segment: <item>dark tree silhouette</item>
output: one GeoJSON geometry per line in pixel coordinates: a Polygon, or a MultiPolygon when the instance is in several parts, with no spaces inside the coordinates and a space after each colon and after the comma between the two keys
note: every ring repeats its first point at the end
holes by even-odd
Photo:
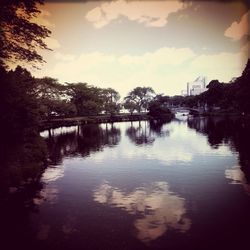
{"type": "Polygon", "coordinates": [[[153,99],[153,97],[155,94],[154,90],[150,87],[137,87],[130,91],[128,95],[128,96],[125,97],[125,103],[130,103],[129,108],[130,109],[132,103],[136,106],[136,110],[140,113],[144,107],[144,109],[147,109],[148,107],[149,102],[153,99]]]}
{"type": "Polygon", "coordinates": [[[43,4],[43,0],[1,0],[0,15],[0,48],[1,46],[0,55],[0,65],[8,69],[8,62],[14,62],[21,61],[37,63],[38,62],[44,62],[42,56],[37,53],[37,48],[48,49],[48,48],[43,39],[49,36],[51,32],[44,26],[38,24],[33,21],[34,19],[40,12],[38,8],[38,4],[43,4]]]}

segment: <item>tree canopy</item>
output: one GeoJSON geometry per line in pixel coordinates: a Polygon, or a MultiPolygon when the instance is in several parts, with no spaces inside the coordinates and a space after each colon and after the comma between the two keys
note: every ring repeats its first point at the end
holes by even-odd
{"type": "Polygon", "coordinates": [[[119,112],[120,108],[120,104],[118,102],[120,98],[120,97],[119,93],[115,90],[111,88],[105,88],[101,90],[101,95],[103,103],[103,110],[104,110],[106,114],[111,114],[111,115],[119,112]]]}
{"type": "Polygon", "coordinates": [[[125,98],[125,103],[127,103],[126,105],[128,108],[127,104],[132,108],[133,104],[135,105],[136,109],[139,113],[144,109],[146,110],[148,107],[149,102],[153,99],[153,97],[155,94],[154,90],[150,87],[137,87],[128,93],[128,94],[125,98]]]}
{"type": "Polygon", "coordinates": [[[0,17],[0,48],[1,46],[0,55],[0,65],[8,69],[8,62],[16,62],[20,61],[36,63],[44,62],[43,57],[37,53],[37,48],[48,49],[46,44],[43,39],[47,37],[51,34],[50,30],[45,27],[34,22],[34,20],[41,11],[38,8],[38,4],[43,4],[43,0],[1,0],[0,17]]]}

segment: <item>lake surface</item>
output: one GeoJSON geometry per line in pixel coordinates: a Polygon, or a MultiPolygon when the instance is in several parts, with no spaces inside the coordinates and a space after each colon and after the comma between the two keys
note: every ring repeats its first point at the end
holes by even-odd
{"type": "Polygon", "coordinates": [[[11,193],[2,210],[2,238],[9,247],[0,249],[113,249],[117,250],[124,249],[239,249],[250,244],[250,190],[249,177],[250,167],[249,124],[238,119],[204,118],[186,119],[176,119],[168,123],[131,122],[62,128],[42,132],[41,135],[47,143],[50,165],[44,172],[38,184],[27,189],[11,193]]]}

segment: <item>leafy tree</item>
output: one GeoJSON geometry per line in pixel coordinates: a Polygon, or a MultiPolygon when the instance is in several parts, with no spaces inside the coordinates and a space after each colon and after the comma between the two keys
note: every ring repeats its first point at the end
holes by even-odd
{"type": "Polygon", "coordinates": [[[148,107],[149,113],[149,115],[155,118],[157,118],[161,119],[167,116],[169,117],[171,114],[171,112],[167,106],[167,103],[169,99],[169,97],[165,97],[161,95],[157,95],[149,104],[149,109],[148,107]]]}
{"type": "Polygon", "coordinates": [[[148,107],[149,102],[152,100],[155,93],[153,89],[150,87],[136,87],[136,88],[129,92],[128,96],[125,97],[125,102],[128,101],[134,103],[136,107],[136,109],[139,113],[143,110],[141,109],[147,109],[148,107]]]}
{"type": "Polygon", "coordinates": [[[169,104],[175,106],[180,106],[184,105],[184,103],[185,97],[177,95],[172,97],[169,99],[169,104]]]}
{"type": "Polygon", "coordinates": [[[250,59],[248,59],[248,61],[244,70],[242,74],[239,78],[236,79],[235,83],[232,84],[235,85],[236,89],[235,88],[236,93],[235,93],[239,107],[240,111],[246,113],[250,113],[250,80],[249,82],[250,76],[250,59]]]}
{"type": "Polygon", "coordinates": [[[123,107],[129,111],[131,115],[132,115],[135,110],[137,110],[137,106],[135,102],[131,100],[128,99],[127,98],[123,104],[123,107]]]}
{"type": "Polygon", "coordinates": [[[48,48],[43,39],[49,36],[51,32],[43,25],[39,25],[33,21],[36,16],[41,12],[38,9],[37,4],[42,4],[43,0],[1,0],[0,17],[0,48],[1,46],[0,55],[0,65],[7,68],[9,62],[25,61],[26,62],[44,62],[42,56],[37,53],[36,49],[39,48],[44,49],[48,49],[48,48]]]}
{"type": "Polygon", "coordinates": [[[1,123],[8,131],[17,135],[27,130],[27,128],[36,129],[36,126],[38,126],[39,119],[38,112],[38,106],[36,100],[36,96],[33,91],[35,84],[35,80],[27,70],[22,68],[19,66],[14,70],[7,72],[2,68],[1,72],[1,76],[2,80],[0,86],[0,100],[1,102],[0,107],[1,119],[1,123]]]}
{"type": "Polygon", "coordinates": [[[52,116],[56,115],[65,116],[71,116],[77,113],[76,112],[74,105],[68,100],[69,98],[66,93],[67,88],[66,86],[61,84],[55,79],[49,77],[45,77],[40,79],[36,79],[36,83],[35,92],[37,97],[37,101],[39,105],[40,111],[42,118],[46,119],[51,117],[52,116]]]}
{"type": "Polygon", "coordinates": [[[111,88],[106,88],[101,90],[101,94],[103,102],[103,108],[105,112],[105,113],[110,114],[118,113],[120,109],[120,105],[118,102],[120,98],[120,97],[119,93],[115,90],[111,88]]]}
{"type": "Polygon", "coordinates": [[[95,115],[99,113],[101,111],[103,102],[101,96],[101,89],[91,86],[90,86],[86,83],[79,83],[75,84],[71,83],[70,85],[68,82],[67,87],[67,93],[70,98],[72,103],[75,105],[77,113],[78,116],[89,115],[95,115]]]}
{"type": "Polygon", "coordinates": [[[213,105],[218,105],[221,100],[222,100],[224,93],[224,84],[219,82],[218,80],[213,80],[208,84],[207,88],[209,89],[207,90],[204,96],[207,101],[207,102],[210,106],[213,105]]]}

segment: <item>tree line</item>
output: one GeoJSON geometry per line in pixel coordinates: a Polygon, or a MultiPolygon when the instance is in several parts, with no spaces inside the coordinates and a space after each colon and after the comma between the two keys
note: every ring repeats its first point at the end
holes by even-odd
{"type": "Polygon", "coordinates": [[[15,130],[28,126],[31,127],[36,125],[42,120],[50,119],[56,117],[66,117],[87,116],[103,114],[114,115],[119,113],[122,109],[126,109],[131,115],[135,112],[149,111],[149,114],[159,116],[164,113],[169,113],[168,107],[173,106],[187,106],[191,108],[206,106],[207,110],[212,110],[216,107],[228,111],[240,112],[246,114],[250,113],[250,86],[249,82],[250,66],[249,60],[241,76],[228,83],[222,83],[217,80],[212,80],[207,87],[207,91],[195,96],[175,96],[171,97],[164,95],[157,95],[151,87],[134,87],[122,101],[119,94],[114,88],[102,88],[93,86],[87,83],[70,83],[60,84],[56,79],[49,77],[37,78],[33,77],[29,71],[19,66],[14,70],[7,70],[2,67],[0,69],[0,74],[2,81],[0,86],[2,122],[15,130]]]}
{"type": "Polygon", "coordinates": [[[177,96],[169,97],[169,104],[176,106],[186,106],[192,108],[196,108],[198,107],[206,109],[207,112],[214,111],[230,113],[249,114],[250,112],[250,58],[248,61],[243,72],[242,71],[242,75],[226,83],[215,80],[210,81],[207,87],[207,91],[195,96],[177,96]]]}
{"type": "Polygon", "coordinates": [[[43,58],[38,54],[37,49],[42,49],[49,50],[43,39],[49,37],[51,33],[45,26],[37,24],[33,20],[40,12],[37,4],[42,4],[44,0],[3,0],[1,4],[0,17],[1,30],[0,33],[0,43],[1,47],[0,58],[0,75],[1,79],[0,92],[0,98],[1,123],[6,124],[5,127],[14,131],[18,131],[27,126],[36,127],[40,120],[49,119],[55,116],[67,117],[103,114],[103,113],[113,115],[118,113],[122,108],[126,109],[129,113],[146,111],[155,116],[169,113],[168,107],[172,105],[183,105],[191,107],[206,106],[211,109],[217,107],[239,111],[245,113],[249,113],[250,109],[250,93],[248,80],[250,63],[247,64],[242,76],[227,84],[214,80],[209,83],[207,91],[197,96],[186,96],[188,97],[177,96],[171,97],[163,95],[157,95],[151,87],[136,87],[128,93],[128,95],[122,101],[119,94],[115,89],[109,88],[100,88],[84,83],[71,83],[61,84],[55,79],[49,77],[39,78],[35,78],[26,69],[19,66],[14,70],[9,70],[9,64],[13,62],[25,62],[35,66],[37,62],[44,62],[43,58]]]}
{"type": "MultiPolygon", "coordinates": [[[[56,116],[65,117],[82,116],[86,116],[102,114],[117,114],[123,107],[128,110],[131,114],[135,111],[139,112],[147,110],[150,102],[155,98],[155,91],[150,87],[137,87],[130,91],[123,101],[121,101],[120,95],[114,88],[101,88],[93,86],[87,83],[70,83],[60,84],[56,79],[49,77],[37,78],[33,77],[29,71],[19,66],[17,66],[15,70],[6,71],[5,69],[1,68],[1,76],[4,81],[1,85],[1,89],[3,105],[2,106],[3,110],[11,110],[11,112],[7,112],[6,117],[13,116],[15,112],[26,117],[36,113],[40,119],[49,119],[56,116]]],[[[28,118],[29,122],[33,119],[28,118]]]]}

